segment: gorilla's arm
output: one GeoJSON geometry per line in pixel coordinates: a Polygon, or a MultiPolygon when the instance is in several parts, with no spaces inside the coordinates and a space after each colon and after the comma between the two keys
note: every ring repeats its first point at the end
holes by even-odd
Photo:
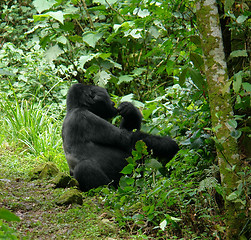
{"type": "Polygon", "coordinates": [[[179,146],[178,145],[171,137],[167,136],[161,136],[149,135],[149,134],[138,131],[136,131],[133,135],[133,144],[134,144],[139,140],[143,140],[145,143],[147,147],[149,152],[152,151],[154,156],[160,158],[164,164],[164,165],[172,159],[179,150],[179,146]]]}
{"type": "Polygon", "coordinates": [[[84,130],[83,128],[85,139],[88,141],[105,146],[110,146],[114,147],[115,146],[119,148],[124,150],[129,151],[132,149],[132,133],[127,131],[123,129],[121,129],[113,125],[107,121],[88,111],[85,111],[84,115],[86,115],[82,119],[82,123],[79,125],[84,126],[84,130]]]}
{"type": "Polygon", "coordinates": [[[128,102],[123,102],[119,105],[118,110],[119,113],[123,118],[120,125],[121,130],[122,129],[125,129],[129,131],[131,131],[134,129],[140,130],[141,126],[142,119],[142,115],[141,113],[132,103],[128,102]]]}

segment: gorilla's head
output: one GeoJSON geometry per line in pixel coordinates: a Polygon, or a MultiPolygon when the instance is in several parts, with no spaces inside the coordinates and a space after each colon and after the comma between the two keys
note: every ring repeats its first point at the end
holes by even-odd
{"type": "Polygon", "coordinates": [[[76,108],[84,108],[92,112],[96,115],[100,117],[105,119],[109,119],[117,115],[118,111],[117,110],[114,106],[114,102],[111,101],[110,97],[107,92],[106,89],[96,86],[92,86],[84,85],[80,83],[76,84],[74,84],[69,90],[67,97],[67,111],[70,111],[76,108]]]}

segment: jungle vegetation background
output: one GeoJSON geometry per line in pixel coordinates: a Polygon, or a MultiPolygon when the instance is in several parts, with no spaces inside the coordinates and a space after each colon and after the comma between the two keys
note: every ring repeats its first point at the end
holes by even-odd
{"type": "MultiPolygon", "coordinates": [[[[130,167],[126,169],[118,190],[105,187],[83,194],[86,198],[95,198],[111,215],[112,222],[116,224],[116,232],[128,232],[131,238],[140,239],[230,239],[225,230],[232,227],[227,225],[224,203],[230,202],[241,211],[237,218],[241,222],[236,239],[248,239],[250,235],[250,121],[250,1],[217,1],[228,75],[228,81],[220,91],[223,95],[230,91],[231,95],[230,103],[234,113],[233,118],[225,122],[231,131],[230,137],[238,143],[238,172],[235,165],[228,164],[228,174],[236,176],[237,180],[229,193],[222,184],[216,153],[223,151],[222,139],[218,139],[215,134],[221,126],[212,126],[207,83],[204,61],[201,36],[198,27],[195,2],[190,0],[150,1],[128,0],[44,0],[26,1],[12,0],[0,2],[1,21],[0,26],[0,116],[1,167],[9,171],[1,173],[0,178],[20,176],[25,179],[31,169],[42,162],[50,161],[55,163],[61,171],[68,172],[68,167],[62,150],[61,130],[62,122],[66,111],[65,101],[68,87],[76,82],[99,85],[106,88],[117,105],[122,101],[131,101],[141,109],[144,119],[142,130],[153,134],[169,135],[177,140],[181,149],[175,158],[163,168],[157,160],[146,156],[144,147],[139,146],[133,156],[130,167]],[[141,165],[136,161],[145,158],[146,165],[141,165]],[[137,177],[144,171],[144,178],[137,177]]],[[[33,239],[41,237],[21,229],[13,231],[5,220],[16,220],[2,210],[0,225],[0,233],[7,238],[22,238],[33,239]]],[[[84,234],[78,229],[64,234],[69,239],[84,238],[84,234]]],[[[55,232],[55,238],[60,239],[60,234],[55,232]]],[[[7,209],[17,212],[7,204],[7,209]]],[[[81,215],[81,210],[76,210],[76,214],[81,215]]],[[[105,237],[111,237],[111,233],[106,233],[105,237]]],[[[118,123],[119,119],[115,119],[113,123],[118,123]]],[[[113,233],[117,238],[122,237],[113,233]]],[[[12,228],[18,225],[12,224],[12,228]]]]}

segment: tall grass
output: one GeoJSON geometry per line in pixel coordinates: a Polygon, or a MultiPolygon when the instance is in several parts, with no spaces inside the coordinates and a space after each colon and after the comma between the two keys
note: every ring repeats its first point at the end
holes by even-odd
{"type": "Polygon", "coordinates": [[[48,152],[53,149],[54,150],[61,146],[62,144],[60,133],[61,131],[61,124],[49,113],[50,109],[42,106],[41,102],[37,103],[31,100],[31,101],[24,100],[18,101],[16,95],[14,95],[14,100],[10,100],[9,98],[3,96],[1,103],[0,101],[1,110],[5,127],[4,131],[6,136],[12,140],[12,141],[22,145],[29,151],[35,155],[40,155],[48,152]]]}

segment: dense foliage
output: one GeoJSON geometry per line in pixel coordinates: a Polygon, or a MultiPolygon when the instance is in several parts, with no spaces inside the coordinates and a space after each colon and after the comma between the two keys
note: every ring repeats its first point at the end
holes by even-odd
{"type": "MultiPolygon", "coordinates": [[[[134,234],[138,232],[144,237],[156,237],[168,239],[217,239],[224,238],[224,225],[222,220],[223,202],[221,195],[224,190],[220,183],[214,145],[218,141],[212,136],[215,130],[211,126],[206,83],[203,73],[204,68],[200,40],[196,26],[196,22],[194,1],[187,0],[169,1],[162,0],[158,1],[72,0],[38,0],[21,2],[16,0],[1,3],[0,74],[1,95],[0,104],[0,144],[8,144],[14,149],[20,148],[42,159],[56,162],[62,171],[67,171],[67,165],[63,155],[60,131],[65,110],[65,99],[68,87],[75,81],[105,86],[115,102],[131,101],[142,110],[144,118],[143,130],[154,134],[169,135],[177,140],[181,148],[177,156],[164,167],[155,159],[146,156],[145,146],[139,143],[126,169],[119,189],[103,188],[90,192],[89,195],[98,194],[105,207],[109,207],[119,225],[134,234]],[[142,165],[143,158],[146,164],[142,165]]],[[[248,209],[250,202],[248,186],[248,178],[250,171],[247,158],[250,153],[248,149],[250,129],[250,119],[248,115],[250,108],[250,84],[247,80],[250,76],[250,52],[248,29],[251,21],[247,19],[250,14],[247,2],[226,1],[225,7],[220,3],[223,34],[231,33],[231,46],[226,46],[233,103],[236,115],[235,120],[229,123],[233,128],[233,137],[239,140],[243,161],[242,179],[236,192],[230,197],[234,201],[239,201],[242,208],[248,209]]],[[[248,231],[248,223],[242,234],[248,231]]]]}

